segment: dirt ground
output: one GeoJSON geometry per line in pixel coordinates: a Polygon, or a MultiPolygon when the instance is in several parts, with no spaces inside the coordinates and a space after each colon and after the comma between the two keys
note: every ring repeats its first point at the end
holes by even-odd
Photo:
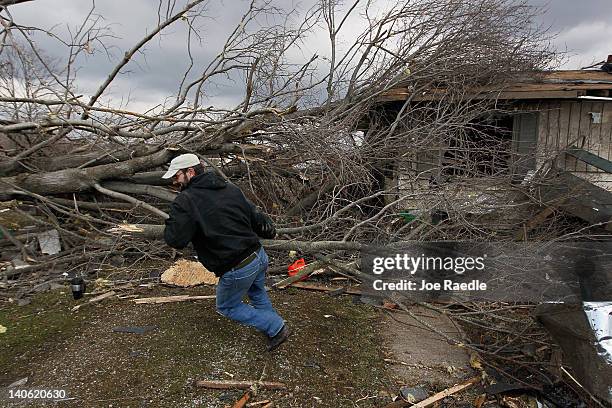
{"type": "MultiPolygon", "coordinates": [[[[471,368],[469,356],[465,350],[449,344],[437,334],[424,328],[409,315],[401,313],[387,313],[382,320],[381,331],[385,340],[386,351],[394,362],[389,361],[389,370],[396,383],[411,387],[421,387],[431,394],[462,382],[478,374],[471,368]]],[[[413,306],[411,312],[437,330],[452,338],[461,339],[461,334],[458,328],[446,317],[420,306],[413,306]]],[[[453,397],[453,404],[472,406],[471,401],[479,395],[479,386],[453,397]]]]}
{"type": "MultiPolygon", "coordinates": [[[[0,305],[0,324],[8,328],[0,337],[0,381],[2,406],[156,407],[229,407],[243,394],[240,390],[216,391],[194,387],[194,382],[199,379],[280,381],[287,384],[287,389],[278,391],[262,391],[250,401],[272,400],[276,407],[380,407],[390,403],[401,385],[423,385],[431,394],[470,376],[468,358],[445,344],[428,338],[408,323],[398,323],[397,313],[391,319],[380,308],[361,304],[349,296],[331,297],[322,293],[293,289],[271,292],[272,301],[294,331],[290,340],[274,353],[265,352],[265,339],[254,330],[234,323],[215,313],[213,300],[177,303],[136,305],[131,300],[112,298],[98,304],[88,305],[75,312],[69,310],[80,302],[72,299],[69,289],[65,287],[37,295],[29,305],[19,306],[14,302],[0,305]],[[26,377],[28,382],[21,389],[66,389],[68,399],[63,401],[11,401],[6,386],[26,377]],[[121,326],[154,327],[144,334],[114,332],[113,328],[121,326]]],[[[142,288],[136,293],[142,297],[181,294],[213,294],[213,289],[205,286],[186,290],[157,286],[152,289],[142,288]]]]}
{"type": "MultiPolygon", "coordinates": [[[[28,376],[27,389],[65,389],[72,400],[56,403],[61,406],[114,407],[222,407],[233,404],[243,393],[239,391],[211,391],[193,387],[194,380],[203,379],[260,379],[287,383],[287,390],[274,392],[262,391],[254,400],[271,399],[279,407],[340,406],[374,407],[391,400],[388,393],[395,387],[389,382],[377,336],[378,312],[371,307],[354,305],[350,297],[333,298],[322,294],[293,289],[272,293],[272,301],[294,330],[290,341],[274,353],[265,352],[265,338],[252,329],[235,324],[214,312],[214,300],[180,303],[137,305],[128,300],[112,299],[71,312],[70,308],[75,304],[68,291],[59,289],[39,296],[27,306],[3,305],[0,314],[0,321],[8,330],[0,338],[0,346],[4,351],[0,363],[0,387],[28,376]],[[116,326],[154,326],[155,330],[142,334],[112,332],[116,326]]],[[[211,294],[213,289],[204,287],[189,290],[158,287],[152,290],[142,289],[141,296],[155,296],[177,294],[211,294]]],[[[13,406],[20,404],[5,400],[13,406]]],[[[39,402],[28,406],[45,405],[39,402]]]]}

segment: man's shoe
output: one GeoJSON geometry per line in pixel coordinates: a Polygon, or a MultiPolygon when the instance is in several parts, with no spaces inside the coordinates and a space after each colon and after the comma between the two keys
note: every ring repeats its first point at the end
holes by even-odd
{"type": "Polygon", "coordinates": [[[279,347],[281,344],[287,340],[290,334],[290,330],[288,329],[286,323],[281,329],[275,336],[271,337],[269,337],[267,350],[272,351],[279,347]]]}

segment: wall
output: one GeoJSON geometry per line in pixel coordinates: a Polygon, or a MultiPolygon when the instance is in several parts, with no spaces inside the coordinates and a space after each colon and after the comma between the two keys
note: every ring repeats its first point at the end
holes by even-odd
{"type": "MultiPolygon", "coordinates": [[[[528,109],[539,110],[538,125],[538,138],[537,161],[539,166],[547,159],[554,157],[560,152],[569,146],[579,147],[603,158],[612,161],[612,101],[574,101],[552,100],[530,105],[528,109]],[[601,114],[601,123],[593,123],[591,112],[601,114]]],[[[559,167],[569,171],[578,176],[588,180],[603,188],[612,191],[612,174],[607,173],[567,155],[561,155],[556,163],[559,167]]]]}

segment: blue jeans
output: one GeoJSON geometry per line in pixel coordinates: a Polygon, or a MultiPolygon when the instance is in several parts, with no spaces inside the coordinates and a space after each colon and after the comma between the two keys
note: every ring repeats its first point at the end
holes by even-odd
{"type": "Polygon", "coordinates": [[[243,324],[251,326],[271,337],[275,335],[280,331],[284,324],[283,320],[274,309],[264,286],[265,282],[265,275],[268,265],[268,257],[263,247],[258,250],[256,258],[250,264],[238,269],[233,269],[223,274],[219,281],[216,291],[216,307],[218,312],[224,316],[243,324]],[[242,300],[244,295],[248,295],[251,304],[246,304],[242,300]]]}

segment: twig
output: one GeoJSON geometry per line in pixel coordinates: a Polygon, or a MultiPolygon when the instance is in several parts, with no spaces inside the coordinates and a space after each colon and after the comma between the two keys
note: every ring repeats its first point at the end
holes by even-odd
{"type": "Polygon", "coordinates": [[[596,403],[603,408],[605,408],[605,406],[594,396],[576,379],[564,368],[566,367],[561,366],[561,371],[565,374],[581,389],[586,393],[587,393],[592,400],[596,403]]]}
{"type": "Polygon", "coordinates": [[[88,300],[88,302],[84,303],[83,303],[72,308],[71,311],[76,311],[80,309],[82,307],[90,304],[99,302],[107,298],[115,295],[117,293],[114,291],[109,291],[93,298],[88,300]]]}
{"type": "Polygon", "coordinates": [[[243,394],[243,396],[231,407],[234,408],[244,408],[250,398],[250,391],[248,391],[243,394]]]}
{"type": "Polygon", "coordinates": [[[195,385],[201,387],[211,389],[248,389],[256,384],[261,388],[271,390],[277,390],[286,388],[286,384],[278,382],[257,381],[251,380],[242,381],[230,380],[198,380],[195,385]]]}
{"type": "Polygon", "coordinates": [[[269,404],[272,401],[268,400],[261,400],[263,401],[258,401],[250,403],[247,403],[246,407],[256,407],[256,406],[269,404]]]}
{"type": "Polygon", "coordinates": [[[342,294],[343,293],[351,295],[362,295],[362,290],[352,287],[343,287],[333,286],[331,287],[318,284],[309,283],[303,282],[295,282],[290,286],[292,287],[307,290],[329,292],[343,290],[342,294]]]}
{"type": "Polygon", "coordinates": [[[120,199],[137,205],[159,216],[164,219],[170,218],[168,214],[142,201],[125,194],[110,190],[103,187],[98,183],[94,183],[94,188],[98,191],[102,193],[111,197],[120,199]]]}

